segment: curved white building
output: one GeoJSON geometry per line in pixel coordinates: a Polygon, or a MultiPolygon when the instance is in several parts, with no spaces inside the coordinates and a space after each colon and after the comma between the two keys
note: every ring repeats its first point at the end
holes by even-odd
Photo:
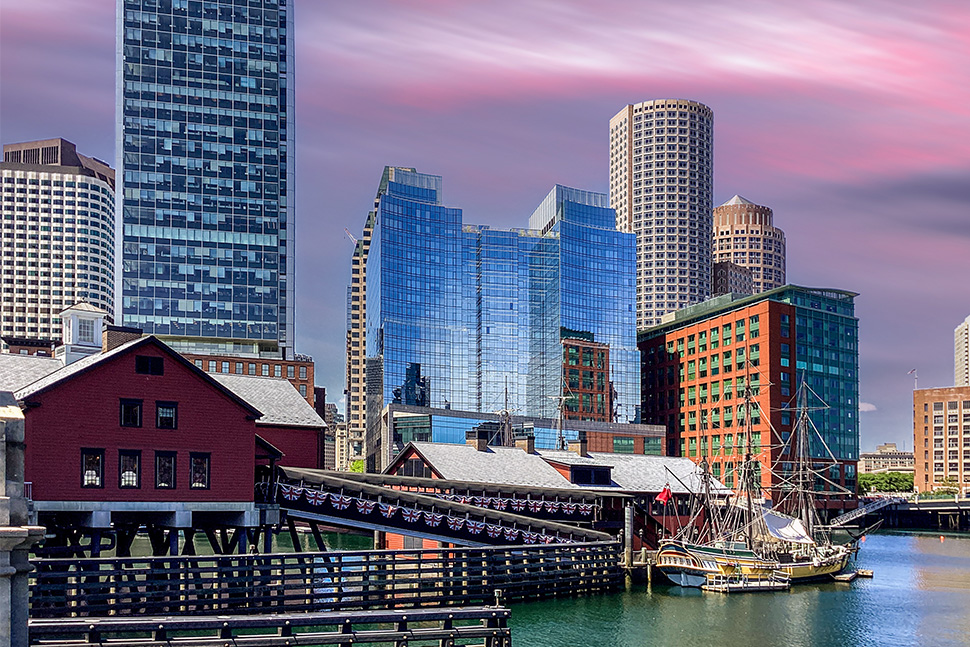
{"type": "Polygon", "coordinates": [[[756,204],[736,194],[732,199],[714,209],[713,262],[732,262],[739,266],[751,269],[754,294],[786,285],[786,244],[784,231],[773,226],[773,213],[771,208],[756,204]]]}
{"type": "Polygon", "coordinates": [[[107,164],[77,153],[74,145],[62,138],[4,146],[4,160],[0,167],[2,178],[2,223],[0,229],[2,260],[0,291],[0,334],[5,338],[60,341],[62,333],[59,313],[82,300],[110,314],[114,309],[114,255],[115,207],[114,172],[107,164]]]}
{"type": "Polygon", "coordinates": [[[658,324],[662,315],[708,299],[711,291],[711,245],[713,173],[713,111],[702,103],[681,99],[659,99],[626,106],[610,120],[610,205],[617,211],[617,229],[637,234],[637,328],[641,329],[658,324]]]}

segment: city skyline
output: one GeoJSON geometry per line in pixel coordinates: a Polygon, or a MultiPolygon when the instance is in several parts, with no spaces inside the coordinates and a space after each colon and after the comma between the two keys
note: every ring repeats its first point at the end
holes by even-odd
{"type": "MultiPolygon", "coordinates": [[[[862,449],[889,441],[912,447],[911,367],[919,368],[921,386],[948,386],[952,380],[952,330],[967,316],[968,225],[970,153],[961,135],[970,116],[966,78],[970,45],[970,9],[951,2],[888,9],[883,3],[819,3],[799,8],[762,7],[759,12],[724,3],[676,6],[611,3],[588,15],[579,3],[482,6],[327,5],[301,2],[295,6],[297,203],[298,218],[296,351],[315,356],[320,385],[337,394],[344,388],[345,302],[353,244],[343,235],[344,226],[356,235],[373,198],[373,179],[387,163],[411,166],[448,177],[444,201],[462,205],[468,220],[512,227],[556,183],[608,191],[608,119],[625,105],[660,98],[686,98],[708,104],[715,112],[714,205],[738,194],[773,208],[788,238],[788,282],[859,292],[862,449]]],[[[114,165],[114,70],[116,50],[114,3],[36,1],[2,7],[2,137],[4,144],[61,136],[114,165]]]]}

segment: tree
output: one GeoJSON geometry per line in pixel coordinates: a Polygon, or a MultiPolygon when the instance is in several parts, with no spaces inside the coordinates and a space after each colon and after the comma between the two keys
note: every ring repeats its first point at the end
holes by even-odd
{"type": "Polygon", "coordinates": [[[868,474],[860,474],[858,479],[860,492],[864,494],[874,492],[911,492],[913,488],[913,482],[914,475],[910,473],[888,472],[868,474]]]}

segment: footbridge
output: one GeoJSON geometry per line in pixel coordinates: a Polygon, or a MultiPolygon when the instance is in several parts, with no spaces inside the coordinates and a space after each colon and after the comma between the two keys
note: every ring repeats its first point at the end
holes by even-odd
{"type": "MultiPolygon", "coordinates": [[[[531,488],[447,480],[281,467],[279,480],[266,486],[272,489],[267,495],[284,511],[294,537],[293,521],[308,522],[316,533],[316,523],[393,533],[470,547],[480,546],[526,544],[552,544],[611,541],[612,535],[593,528],[602,513],[603,494],[575,489],[531,488]]],[[[624,496],[610,493],[611,498],[624,496]]]]}

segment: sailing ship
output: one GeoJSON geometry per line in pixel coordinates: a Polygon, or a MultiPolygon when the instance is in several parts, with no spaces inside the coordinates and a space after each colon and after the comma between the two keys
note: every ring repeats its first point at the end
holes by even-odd
{"type": "MultiPolygon", "coordinates": [[[[751,435],[751,393],[746,389],[745,402],[747,435],[744,459],[738,470],[740,499],[717,506],[710,496],[710,477],[705,460],[701,462],[703,492],[698,493],[696,511],[703,512],[705,522],[702,528],[689,524],[675,537],[660,542],[655,566],[676,585],[701,588],[717,581],[754,581],[784,583],[805,581],[833,576],[842,571],[856,548],[853,544],[835,544],[826,529],[818,521],[815,508],[814,486],[816,473],[813,460],[809,454],[809,429],[811,425],[806,404],[807,386],[803,383],[799,390],[797,433],[787,440],[797,442],[795,468],[791,478],[783,480],[787,493],[775,508],[769,508],[760,500],[759,465],[753,454],[751,435]]],[[[692,519],[701,517],[695,513],[692,519]]]]}

